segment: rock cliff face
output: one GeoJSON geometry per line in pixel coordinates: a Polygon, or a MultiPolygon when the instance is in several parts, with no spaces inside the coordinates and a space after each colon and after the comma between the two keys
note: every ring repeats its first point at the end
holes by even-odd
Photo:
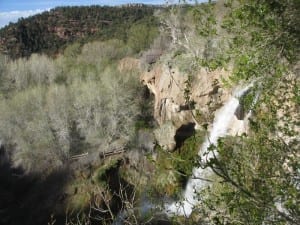
{"type": "MultiPolygon", "coordinates": [[[[221,79],[229,76],[230,72],[223,70],[209,71],[202,69],[193,76],[189,89],[190,97],[190,102],[193,102],[193,108],[189,107],[186,103],[186,99],[184,95],[187,86],[188,74],[180,72],[178,68],[158,63],[153,65],[153,68],[142,74],[141,79],[142,83],[148,87],[155,97],[154,108],[154,116],[160,126],[160,128],[155,131],[155,135],[158,142],[164,149],[173,150],[176,146],[175,136],[179,128],[187,124],[195,124],[195,129],[201,129],[204,125],[208,125],[208,128],[213,119],[216,112],[231,95],[231,90],[222,86],[221,79]]],[[[238,116],[233,122],[232,120],[233,127],[239,127],[236,129],[232,129],[231,134],[234,134],[244,132],[245,128],[245,122],[238,116]]],[[[241,112],[237,112],[237,115],[243,114],[241,112]]]]}

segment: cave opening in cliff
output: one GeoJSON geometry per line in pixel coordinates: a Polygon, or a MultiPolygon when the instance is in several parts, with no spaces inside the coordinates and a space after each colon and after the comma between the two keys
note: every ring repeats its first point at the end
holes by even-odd
{"type": "Polygon", "coordinates": [[[175,136],[176,145],[176,149],[180,148],[183,144],[186,139],[194,135],[195,133],[195,123],[191,123],[192,122],[183,125],[178,129],[177,130],[175,136]]]}

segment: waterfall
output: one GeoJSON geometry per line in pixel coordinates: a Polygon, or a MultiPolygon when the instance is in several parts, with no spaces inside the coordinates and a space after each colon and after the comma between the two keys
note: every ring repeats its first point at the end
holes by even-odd
{"type": "MultiPolygon", "coordinates": [[[[235,112],[239,105],[239,99],[249,88],[253,86],[253,82],[244,88],[238,89],[234,92],[232,97],[224,104],[217,113],[213,122],[211,131],[209,135],[204,142],[201,147],[198,154],[201,158],[201,163],[205,164],[208,160],[214,157],[218,153],[210,151],[208,154],[207,151],[208,147],[212,144],[216,145],[219,138],[225,136],[231,125],[231,122],[235,116],[235,112]]],[[[196,194],[198,192],[206,187],[209,183],[204,179],[209,177],[212,173],[211,169],[198,167],[193,169],[192,177],[189,179],[183,194],[183,201],[178,203],[173,203],[165,207],[168,214],[183,215],[187,217],[192,213],[193,207],[197,204],[198,200],[196,194]]]]}
{"type": "MultiPolygon", "coordinates": [[[[252,87],[254,82],[245,87],[239,88],[233,92],[232,96],[218,111],[213,122],[211,131],[209,135],[204,142],[201,147],[198,154],[201,158],[203,165],[212,158],[217,155],[217,152],[207,152],[208,147],[212,144],[216,145],[219,138],[225,136],[231,128],[231,131],[237,131],[240,127],[233,127],[232,122],[235,116],[235,113],[239,105],[239,98],[248,90],[252,87]]],[[[164,212],[169,215],[182,215],[188,217],[192,213],[193,207],[198,204],[197,193],[202,190],[210,184],[206,179],[213,173],[209,168],[202,169],[200,166],[199,168],[193,168],[192,176],[189,180],[183,193],[183,201],[170,203],[164,206],[164,212]]],[[[160,210],[159,206],[148,201],[144,199],[139,207],[135,208],[145,215],[152,210],[160,210]]],[[[127,211],[121,211],[118,215],[116,219],[113,224],[116,225],[123,225],[126,217],[127,211]]],[[[245,118],[245,120],[250,117],[252,109],[258,98],[260,94],[257,94],[249,111],[245,118]]]]}

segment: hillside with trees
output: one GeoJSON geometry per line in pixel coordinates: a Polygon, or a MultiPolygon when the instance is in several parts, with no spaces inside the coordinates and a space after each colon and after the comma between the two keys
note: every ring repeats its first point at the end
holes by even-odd
{"type": "Polygon", "coordinates": [[[157,28],[158,22],[152,13],[159,7],[137,4],[135,5],[126,5],[118,7],[99,6],[73,7],[59,7],[25,19],[21,18],[17,23],[10,24],[0,30],[0,51],[5,54],[13,58],[24,57],[28,57],[33,53],[44,53],[48,55],[54,55],[62,51],[67,45],[75,42],[79,42],[83,44],[89,41],[95,40],[99,40],[103,41],[116,38],[126,42],[131,35],[130,33],[139,28],[144,29],[143,32],[149,33],[138,47],[134,47],[134,50],[139,51],[149,46],[149,41],[153,36],[157,28]]]}

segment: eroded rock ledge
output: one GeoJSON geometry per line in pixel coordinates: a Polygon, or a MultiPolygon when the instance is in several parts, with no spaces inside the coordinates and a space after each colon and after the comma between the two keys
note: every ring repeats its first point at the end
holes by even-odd
{"type": "Polygon", "coordinates": [[[150,91],[154,94],[155,99],[154,106],[154,117],[160,126],[155,132],[155,135],[158,142],[164,149],[172,151],[176,146],[176,141],[175,139],[176,131],[181,127],[188,124],[195,124],[195,129],[202,129],[203,125],[211,123],[216,112],[230,96],[231,90],[224,88],[221,81],[222,78],[228,78],[230,72],[224,70],[208,71],[203,68],[194,75],[191,83],[190,92],[190,100],[194,103],[192,108],[186,107],[186,100],[184,95],[184,91],[186,87],[186,82],[188,78],[188,74],[181,72],[178,68],[170,66],[166,64],[154,64],[151,70],[144,72],[141,76],[141,82],[148,87],[150,91]]]}

